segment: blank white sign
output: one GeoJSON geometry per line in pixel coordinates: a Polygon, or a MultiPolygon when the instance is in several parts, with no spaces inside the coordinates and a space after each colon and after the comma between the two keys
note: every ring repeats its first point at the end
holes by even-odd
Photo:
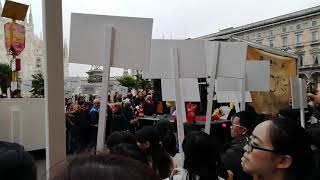
{"type": "Polygon", "coordinates": [[[207,53],[207,71],[209,76],[214,75],[216,75],[216,77],[224,77],[243,78],[245,75],[245,65],[247,53],[247,43],[241,42],[226,42],[210,41],[206,43],[207,53]],[[217,45],[220,44],[219,51],[217,45]],[[218,64],[216,65],[217,58],[218,57],[218,64]],[[215,71],[216,68],[217,72],[213,72],[211,71],[215,71]],[[219,52],[219,55],[217,56],[217,52],[219,52]]]}
{"type": "Polygon", "coordinates": [[[306,81],[304,79],[293,77],[291,77],[290,80],[291,88],[292,106],[293,109],[300,109],[300,103],[303,103],[303,107],[306,108],[307,108],[307,98],[306,81]],[[303,81],[301,83],[302,88],[302,92],[303,102],[300,102],[300,94],[299,89],[300,89],[299,85],[299,81],[303,81]]]}
{"type": "MultiPolygon", "coordinates": [[[[246,91],[269,91],[270,89],[270,61],[246,61],[245,71],[246,73],[246,83],[245,87],[246,91]]],[[[240,79],[234,78],[232,78],[218,77],[216,83],[216,90],[219,91],[240,91],[240,79]]]]}
{"type": "Polygon", "coordinates": [[[173,48],[177,48],[178,50],[179,67],[180,73],[180,78],[196,78],[207,77],[206,66],[206,44],[205,40],[152,40],[149,69],[149,73],[148,71],[143,72],[143,78],[148,79],[171,79],[175,78],[175,72],[173,68],[173,64],[171,56],[171,52],[173,48]]]}
{"type": "MultiPolygon", "coordinates": [[[[216,97],[218,98],[216,98],[219,103],[225,103],[234,102],[236,100],[237,102],[241,102],[241,96],[239,91],[216,91],[216,97]],[[235,98],[237,99],[234,99],[235,98]]],[[[250,92],[246,91],[245,94],[245,102],[252,102],[252,100],[250,92]]]]}
{"type": "Polygon", "coordinates": [[[153,19],[143,18],[124,17],[100,15],[96,15],[72,13],[71,18],[70,43],[70,55],[69,53],[70,63],[86,64],[93,65],[105,65],[106,58],[110,55],[105,56],[106,49],[105,48],[107,42],[112,40],[106,38],[106,27],[114,27],[114,47],[112,56],[110,56],[112,61],[110,66],[114,67],[127,68],[148,71],[150,52],[153,19]]]}
{"type": "MultiPolygon", "coordinates": [[[[184,102],[200,102],[200,92],[198,82],[199,81],[195,78],[188,78],[184,79],[180,79],[181,87],[181,96],[184,102]]],[[[175,90],[175,80],[173,79],[161,79],[162,99],[162,101],[176,101],[175,90]]]]}

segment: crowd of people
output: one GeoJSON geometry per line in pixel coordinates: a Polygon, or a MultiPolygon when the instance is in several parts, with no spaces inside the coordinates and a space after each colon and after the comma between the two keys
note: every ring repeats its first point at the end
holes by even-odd
{"type": "MultiPolygon", "coordinates": [[[[141,94],[134,98],[121,98],[121,102],[116,102],[108,105],[108,123],[109,130],[106,137],[106,147],[102,152],[86,151],[96,140],[97,126],[99,119],[100,101],[93,98],[92,106],[89,102],[81,102],[81,96],[77,104],[68,105],[66,112],[67,133],[71,133],[69,150],[79,152],[53,167],[50,172],[50,180],[104,180],[108,179],[123,180],[131,179],[140,180],[244,180],[298,180],[302,179],[311,180],[320,179],[320,123],[307,124],[307,128],[302,128],[299,121],[292,116],[279,115],[275,117],[262,118],[249,106],[243,111],[234,114],[231,119],[231,127],[229,133],[231,140],[222,144],[219,138],[214,133],[206,134],[192,122],[184,122],[184,129],[185,137],[182,144],[182,149],[179,149],[177,135],[174,124],[168,120],[161,120],[154,126],[145,126],[136,128],[135,121],[139,111],[135,112],[134,108],[151,102],[152,98],[141,94]],[[179,158],[184,154],[184,162],[179,158]],[[75,134],[78,139],[74,139],[75,134]]],[[[34,162],[28,153],[20,146],[15,143],[4,143],[0,145],[0,175],[6,179],[21,179],[34,180],[36,171],[34,162]]],[[[318,101],[314,96],[314,103],[320,103],[320,96],[318,101]]]]}

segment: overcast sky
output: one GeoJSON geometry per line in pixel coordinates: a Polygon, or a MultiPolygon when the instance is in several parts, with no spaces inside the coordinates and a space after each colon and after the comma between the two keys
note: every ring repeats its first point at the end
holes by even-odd
{"type": "MultiPolygon", "coordinates": [[[[70,28],[70,18],[71,12],[123,16],[144,17],[153,18],[153,38],[178,39],[192,38],[205,35],[216,32],[222,29],[230,27],[235,27],[270,18],[300,10],[320,5],[320,0],[230,0],[63,0],[63,18],[64,38],[68,39],[70,28]]],[[[36,34],[42,34],[42,0],[13,0],[32,5],[32,10],[36,34]]],[[[70,64],[70,76],[86,76],[85,72],[90,68],[90,66],[70,64]]],[[[110,72],[112,76],[121,74],[122,70],[114,69],[110,72]]],[[[1,0],[2,4],[6,0],[1,0]]]]}

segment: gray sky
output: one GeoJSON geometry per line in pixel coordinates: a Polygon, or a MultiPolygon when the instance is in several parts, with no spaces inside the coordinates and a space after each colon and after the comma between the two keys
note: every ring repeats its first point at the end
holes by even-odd
{"type": "MultiPolygon", "coordinates": [[[[235,27],[270,18],[319,5],[320,5],[320,0],[230,0],[63,0],[63,18],[64,38],[68,39],[70,28],[70,18],[71,12],[122,16],[145,17],[154,18],[153,31],[153,38],[177,39],[192,38],[213,33],[225,28],[231,27],[235,27]]],[[[36,34],[41,34],[42,30],[42,0],[15,0],[15,1],[33,5],[32,8],[36,34]]],[[[70,64],[70,76],[86,76],[85,72],[90,68],[90,66],[70,64]]],[[[111,69],[111,76],[118,75],[123,72],[119,69],[111,69]]],[[[6,0],[1,0],[2,4],[6,0]]]]}

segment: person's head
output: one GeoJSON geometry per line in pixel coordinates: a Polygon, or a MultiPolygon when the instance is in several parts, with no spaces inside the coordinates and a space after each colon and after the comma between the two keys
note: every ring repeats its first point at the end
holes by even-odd
{"type": "Polygon", "coordinates": [[[253,124],[254,124],[253,120],[250,116],[246,111],[242,111],[235,114],[233,120],[232,120],[231,133],[231,137],[234,138],[241,138],[250,135],[251,132],[253,128],[253,124]]]}
{"type": "Polygon", "coordinates": [[[77,111],[81,109],[81,106],[78,104],[74,104],[73,107],[73,112],[77,111]]]}
{"type": "Polygon", "coordinates": [[[84,102],[81,107],[82,107],[83,110],[89,110],[90,109],[92,105],[91,102],[84,102]]]}
{"type": "Polygon", "coordinates": [[[122,103],[120,102],[116,102],[118,103],[113,103],[111,107],[112,108],[112,112],[117,112],[121,110],[122,108],[122,103]]]}
{"type": "Polygon", "coordinates": [[[37,171],[35,163],[32,157],[24,149],[21,145],[15,143],[1,142],[0,140],[0,179],[17,180],[36,180],[37,178],[37,171]]]}
{"type": "Polygon", "coordinates": [[[173,126],[169,120],[161,120],[157,123],[156,128],[156,130],[158,133],[159,134],[162,146],[171,156],[174,156],[176,154],[177,150],[176,146],[177,144],[176,138],[174,134],[174,130],[173,126]]]}
{"type": "Polygon", "coordinates": [[[148,164],[147,158],[144,152],[135,144],[123,143],[121,143],[115,146],[110,149],[110,153],[118,155],[120,155],[132,158],[141,162],[148,164]]]}
{"type": "Polygon", "coordinates": [[[100,100],[98,99],[94,99],[93,104],[96,108],[100,108],[100,100]]]}
{"type": "Polygon", "coordinates": [[[186,136],[192,132],[194,131],[198,131],[198,129],[196,125],[194,123],[190,122],[185,122],[183,123],[184,129],[184,135],[186,136]]]}
{"type": "Polygon", "coordinates": [[[276,119],[265,121],[259,124],[254,130],[251,137],[247,139],[247,144],[244,148],[245,152],[241,160],[243,169],[248,174],[261,176],[266,178],[272,176],[278,176],[273,178],[286,180],[303,179],[310,169],[312,169],[313,164],[312,153],[307,132],[298,124],[290,120],[279,118],[276,119]]]}
{"type": "Polygon", "coordinates": [[[147,155],[151,156],[152,160],[152,167],[154,170],[156,172],[164,179],[168,177],[170,174],[171,164],[171,160],[169,154],[161,147],[160,142],[160,138],[154,127],[149,126],[145,126],[136,132],[137,145],[138,143],[139,148],[143,150],[147,155]]]}
{"type": "Polygon", "coordinates": [[[129,132],[125,131],[115,131],[109,136],[106,142],[107,146],[108,149],[110,150],[114,147],[122,143],[124,143],[136,145],[137,143],[135,136],[129,132]]]}
{"type": "Polygon", "coordinates": [[[109,179],[126,180],[130,179],[139,180],[160,180],[160,178],[146,165],[140,162],[127,157],[109,154],[98,154],[96,155],[81,155],[77,156],[69,161],[63,163],[56,167],[52,170],[50,180],[105,180],[109,179]]]}
{"type": "Polygon", "coordinates": [[[217,170],[218,172],[218,167],[217,167],[220,163],[220,158],[218,152],[218,150],[215,145],[214,142],[209,135],[201,131],[193,131],[186,136],[184,140],[182,145],[185,156],[184,167],[188,172],[189,179],[195,179],[195,177],[199,176],[201,180],[209,180],[209,179],[213,180],[218,179],[217,170]]]}
{"type": "Polygon", "coordinates": [[[311,146],[313,150],[320,150],[320,125],[318,122],[317,124],[313,124],[308,127],[307,130],[311,137],[312,143],[311,141],[312,145],[313,146],[311,146]]]}
{"type": "Polygon", "coordinates": [[[136,136],[137,144],[141,150],[146,150],[160,144],[160,137],[156,130],[153,127],[149,126],[145,126],[136,132],[135,136],[136,136]]]}
{"type": "Polygon", "coordinates": [[[138,92],[138,96],[139,98],[143,98],[144,96],[143,92],[139,91],[141,92],[138,92]]]}
{"type": "Polygon", "coordinates": [[[152,101],[152,95],[147,95],[145,99],[147,101],[152,101]]]}

